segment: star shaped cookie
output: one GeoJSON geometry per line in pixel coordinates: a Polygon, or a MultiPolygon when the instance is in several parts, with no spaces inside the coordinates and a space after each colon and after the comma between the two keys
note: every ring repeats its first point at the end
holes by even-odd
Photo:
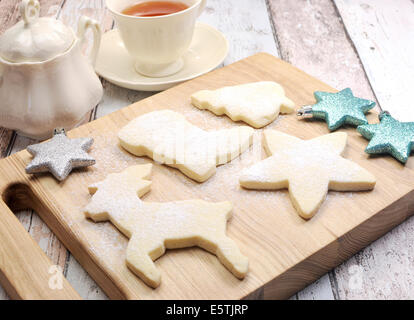
{"type": "Polygon", "coordinates": [[[366,113],[375,106],[375,102],[355,97],[349,87],[339,92],[335,93],[324,92],[318,91],[314,93],[317,103],[312,106],[312,114],[314,118],[325,119],[328,125],[329,130],[334,131],[345,124],[356,125],[368,124],[365,114],[366,113]]]}
{"type": "Polygon", "coordinates": [[[388,153],[402,163],[406,163],[410,154],[414,149],[414,122],[401,122],[395,119],[389,114],[386,112],[380,113],[380,123],[376,124],[369,124],[358,126],[357,131],[361,133],[364,137],[370,141],[365,151],[369,154],[375,154],[388,153]]]}
{"type": "Polygon", "coordinates": [[[66,135],[64,130],[56,132],[51,140],[43,143],[31,145],[26,150],[35,157],[33,159],[26,168],[26,173],[37,173],[50,171],[56,179],[60,181],[64,180],[69,174],[73,168],[89,166],[95,164],[95,159],[90,156],[87,152],[93,143],[93,138],[87,138],[69,139],[66,135]]]}
{"type": "Polygon", "coordinates": [[[325,198],[328,190],[345,191],[360,191],[373,189],[376,181],[374,176],[366,170],[355,163],[340,156],[346,147],[347,134],[342,132],[328,134],[309,140],[302,140],[296,137],[274,130],[264,130],[264,147],[269,157],[244,170],[240,178],[240,184],[247,189],[283,189],[288,188],[292,202],[301,217],[308,220],[315,214],[325,198]]]}

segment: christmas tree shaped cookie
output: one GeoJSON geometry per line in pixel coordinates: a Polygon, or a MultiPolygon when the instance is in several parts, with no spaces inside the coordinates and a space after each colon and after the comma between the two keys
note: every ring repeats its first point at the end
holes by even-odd
{"type": "Polygon", "coordinates": [[[373,175],[355,163],[340,156],[346,147],[347,134],[342,132],[328,134],[309,140],[302,140],[296,137],[274,130],[264,130],[264,147],[269,157],[244,170],[240,178],[240,184],[244,187],[250,189],[281,189],[288,188],[293,205],[304,219],[309,219],[314,215],[325,198],[328,190],[345,191],[360,191],[373,189],[376,181],[373,175]]]}
{"type": "Polygon", "coordinates": [[[225,87],[215,90],[202,90],[195,93],[191,96],[192,105],[200,109],[207,109],[217,115],[221,115],[225,114],[234,121],[243,121],[255,128],[261,128],[273,122],[280,113],[290,113],[294,111],[295,104],[285,96],[284,90],[278,83],[269,81],[263,81],[252,83],[225,87]]]}
{"type": "Polygon", "coordinates": [[[199,200],[194,200],[167,202],[160,203],[143,201],[139,198],[150,190],[151,181],[148,180],[151,173],[152,164],[131,166],[120,173],[108,175],[106,179],[89,187],[89,191],[93,195],[91,201],[84,209],[85,215],[96,222],[110,220],[129,240],[126,256],[127,266],[148,285],[155,288],[160,284],[161,276],[153,261],[165,253],[166,248],[181,248],[195,246],[202,248],[216,255],[226,268],[230,270],[236,277],[242,278],[246,275],[248,268],[248,259],[242,255],[234,241],[226,236],[226,224],[231,215],[232,205],[227,201],[215,203],[199,200]]]}
{"type": "Polygon", "coordinates": [[[158,162],[177,168],[187,176],[199,182],[205,181],[215,173],[217,165],[224,164],[237,157],[249,147],[252,142],[253,129],[247,126],[240,126],[228,129],[207,132],[190,123],[179,113],[169,110],[161,110],[145,114],[133,120],[119,131],[118,135],[121,146],[131,153],[138,156],[147,156],[158,162]]]}

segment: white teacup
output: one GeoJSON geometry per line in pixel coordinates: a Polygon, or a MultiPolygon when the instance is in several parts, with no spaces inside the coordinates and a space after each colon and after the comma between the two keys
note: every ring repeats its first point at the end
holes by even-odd
{"type": "Polygon", "coordinates": [[[206,0],[183,0],[175,1],[185,3],[189,8],[169,15],[149,17],[139,17],[122,14],[123,10],[138,3],[149,1],[147,0],[106,0],[107,7],[111,11],[115,18],[119,32],[126,48],[130,55],[136,60],[135,67],[136,71],[144,75],[152,77],[162,77],[176,73],[183,67],[183,63],[182,56],[190,46],[193,35],[196,19],[202,12],[206,4],[206,0]]]}

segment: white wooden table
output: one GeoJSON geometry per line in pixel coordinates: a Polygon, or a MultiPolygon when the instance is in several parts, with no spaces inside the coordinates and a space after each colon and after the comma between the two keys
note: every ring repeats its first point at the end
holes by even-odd
{"type": "MultiPolygon", "coordinates": [[[[207,6],[200,20],[212,25],[225,34],[230,44],[230,52],[224,63],[228,64],[258,52],[263,51],[276,55],[336,88],[351,87],[357,96],[377,101],[378,106],[389,111],[397,118],[404,121],[414,121],[414,0],[208,0],[207,6]]],[[[308,287],[295,295],[292,299],[414,299],[414,218],[405,222],[308,287]]],[[[84,299],[106,299],[105,295],[48,228],[33,211],[17,212],[18,218],[41,247],[56,264],[63,268],[65,276],[84,299]]],[[[105,8],[105,0],[40,0],[42,7],[42,15],[54,16],[75,28],[79,17],[84,14],[99,21],[105,31],[115,27],[110,14],[105,8]]],[[[102,102],[91,113],[90,120],[95,119],[153,94],[148,92],[136,92],[120,88],[103,80],[105,92],[102,102]]],[[[25,148],[34,141],[18,136],[12,131],[0,128],[0,154],[4,157],[25,148]]],[[[19,19],[17,6],[18,0],[0,0],[0,34],[19,19]]],[[[0,299],[8,299],[5,293],[0,287],[0,299]]]]}

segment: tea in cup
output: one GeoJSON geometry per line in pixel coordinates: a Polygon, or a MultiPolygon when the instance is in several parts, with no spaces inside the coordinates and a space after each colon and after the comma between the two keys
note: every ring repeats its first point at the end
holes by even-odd
{"type": "Polygon", "coordinates": [[[181,2],[169,1],[148,1],[146,2],[141,2],[134,5],[123,10],[122,13],[128,15],[143,17],[161,16],[175,13],[189,8],[190,7],[181,2]]]}
{"type": "Polygon", "coordinates": [[[135,67],[136,71],[144,75],[152,77],[163,77],[176,73],[183,67],[184,63],[182,57],[189,47],[192,40],[196,20],[203,10],[207,0],[184,0],[156,1],[122,0],[107,0],[107,6],[114,16],[121,37],[126,49],[135,61],[135,67]]]}

